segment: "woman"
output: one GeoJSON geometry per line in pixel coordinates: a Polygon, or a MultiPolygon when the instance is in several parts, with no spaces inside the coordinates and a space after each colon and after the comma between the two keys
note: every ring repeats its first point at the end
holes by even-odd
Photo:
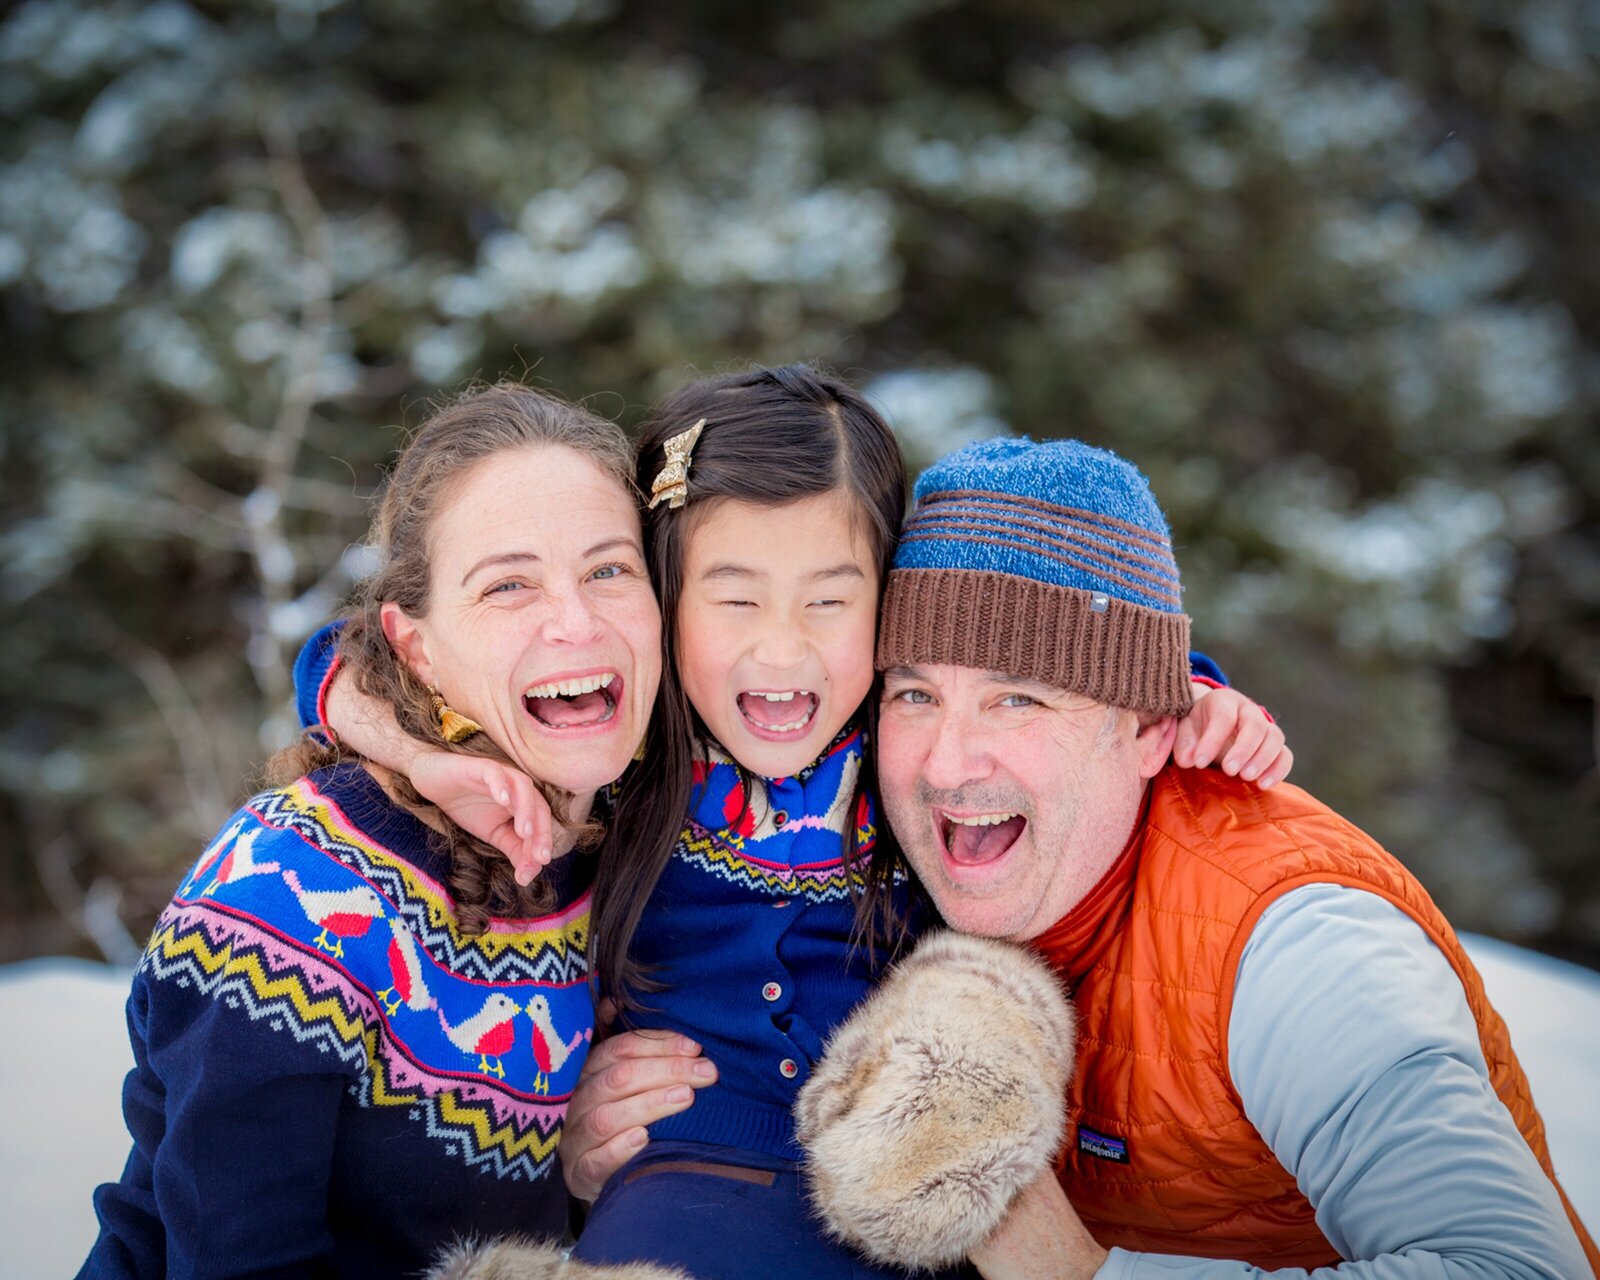
{"type": "Polygon", "coordinates": [[[554,1157],[566,1104],[593,1035],[586,962],[590,883],[606,787],[626,769],[646,730],[660,675],[659,612],[647,578],[627,440],[613,424],[525,387],[503,386],[469,395],[430,418],[397,461],[373,525],[381,565],[349,615],[339,651],[356,686],[388,708],[411,739],[506,763],[543,780],[558,821],[557,858],[532,887],[518,886],[508,863],[379,766],[344,759],[327,740],[279,753],[268,772],[280,785],[249,800],[199,858],[161,917],[134,982],[128,1013],[136,1060],[123,1099],[135,1145],[121,1180],[95,1193],[102,1231],[82,1276],[334,1274],[389,1277],[417,1272],[452,1238],[512,1231],[560,1237],[569,1204],[554,1157]]]}

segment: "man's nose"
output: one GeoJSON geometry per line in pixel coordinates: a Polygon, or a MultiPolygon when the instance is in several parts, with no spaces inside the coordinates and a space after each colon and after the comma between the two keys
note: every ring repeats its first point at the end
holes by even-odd
{"type": "Polygon", "coordinates": [[[980,736],[964,718],[945,709],[939,715],[922,769],[923,779],[928,786],[938,790],[954,791],[966,784],[983,779],[988,773],[987,753],[980,736]]]}

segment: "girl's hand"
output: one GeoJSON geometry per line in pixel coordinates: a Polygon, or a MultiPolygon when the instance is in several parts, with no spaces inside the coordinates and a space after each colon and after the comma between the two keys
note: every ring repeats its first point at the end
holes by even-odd
{"type": "Polygon", "coordinates": [[[515,879],[520,886],[530,884],[551,860],[553,848],[553,821],[547,802],[529,777],[509,764],[442,750],[423,750],[412,760],[408,778],[418,793],[438,806],[455,823],[504,854],[515,868],[515,879]]]}
{"type": "MultiPolygon", "coordinates": [[[[593,1201],[610,1177],[647,1144],[647,1124],[690,1107],[694,1089],[716,1082],[716,1067],[701,1055],[700,1045],[687,1037],[663,1030],[636,1030],[611,1035],[596,1045],[587,1057],[568,1108],[558,1149],[568,1190],[577,1199],[593,1201]]],[[[604,1001],[599,1020],[602,1026],[611,1021],[604,1001]]]]}
{"type": "Polygon", "coordinates": [[[1264,791],[1285,778],[1292,767],[1294,758],[1280,727],[1270,720],[1262,707],[1235,689],[1213,687],[1194,682],[1195,705],[1188,715],[1179,721],[1172,759],[1181,768],[1204,768],[1218,760],[1224,773],[1254,782],[1264,791]]]}

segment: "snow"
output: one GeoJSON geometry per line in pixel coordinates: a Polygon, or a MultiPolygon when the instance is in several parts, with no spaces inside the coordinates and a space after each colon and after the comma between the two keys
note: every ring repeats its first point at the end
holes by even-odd
{"type": "MultiPolygon", "coordinates": [[[[90,1196],[95,1184],[118,1177],[129,1146],[120,1113],[120,1084],[131,1063],[123,1012],[129,977],[125,970],[59,957],[0,967],[0,1025],[8,1029],[0,1055],[0,1183],[0,1280],[24,1280],[73,1274],[97,1234],[90,1196]]],[[[1508,1023],[1546,1123],[1553,1160],[1569,1196],[1591,1228],[1600,1225],[1600,1107],[1595,1106],[1596,1062],[1600,1062],[1600,974],[1485,938],[1464,937],[1496,1006],[1508,1023]]]]}

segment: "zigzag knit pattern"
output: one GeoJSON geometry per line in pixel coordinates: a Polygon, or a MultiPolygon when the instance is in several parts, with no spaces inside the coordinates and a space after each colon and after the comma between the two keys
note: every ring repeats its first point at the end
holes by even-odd
{"type": "Polygon", "coordinates": [[[303,1045],[344,1065],[350,1096],[363,1108],[405,1108],[413,1125],[468,1166],[514,1180],[535,1180],[550,1171],[565,1108],[593,1035],[587,980],[588,894],[543,919],[495,921],[484,935],[468,938],[459,931],[447,889],[420,866],[369,836],[313,778],[253,797],[199,859],[155,927],[140,974],[155,985],[189,988],[282,1035],[287,1055],[303,1045]]]}

